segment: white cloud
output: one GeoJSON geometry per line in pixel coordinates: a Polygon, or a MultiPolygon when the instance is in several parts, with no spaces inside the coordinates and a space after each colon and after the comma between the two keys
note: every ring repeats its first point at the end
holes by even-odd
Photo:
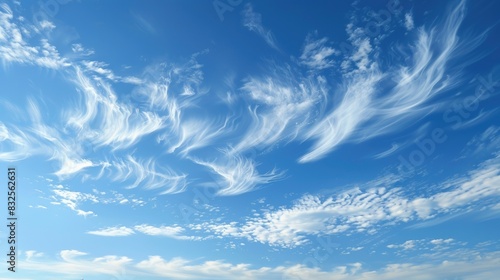
{"type": "Polygon", "coordinates": [[[40,26],[42,29],[46,29],[51,30],[55,28],[55,26],[52,22],[45,20],[44,20],[40,22],[40,26]]]}
{"type": "Polygon", "coordinates": [[[236,195],[248,192],[254,190],[257,186],[275,181],[282,178],[283,174],[275,170],[262,174],[259,173],[256,167],[256,163],[250,159],[248,159],[238,155],[229,155],[226,153],[225,158],[216,162],[211,162],[193,159],[194,162],[200,165],[208,167],[215,174],[220,177],[217,179],[218,185],[217,195],[225,196],[236,195]]]}
{"type": "MultiPolygon", "coordinates": [[[[306,135],[306,139],[314,139],[313,146],[310,152],[301,157],[299,161],[303,163],[320,159],[333,150],[339,145],[347,141],[359,142],[394,131],[402,127],[411,120],[430,112],[440,105],[427,103],[439,94],[456,86],[460,82],[448,73],[446,66],[451,59],[464,52],[459,47],[457,32],[464,17],[465,1],[461,1],[447,16],[442,25],[433,27],[428,31],[424,29],[418,29],[418,40],[412,50],[412,60],[410,65],[395,65],[386,71],[382,71],[380,62],[370,57],[378,58],[365,33],[362,29],[349,24],[347,28],[354,49],[351,55],[343,62],[345,72],[342,83],[338,90],[341,97],[337,106],[323,118],[316,123],[306,135]],[[380,84],[388,79],[394,80],[395,85],[390,89],[384,87],[380,84]]],[[[468,50],[475,49],[482,41],[480,37],[472,41],[471,45],[467,46],[468,50]]]]}
{"type": "Polygon", "coordinates": [[[44,254],[43,253],[32,250],[29,250],[25,252],[26,257],[26,261],[27,259],[28,261],[32,259],[33,258],[38,258],[44,256],[44,254]]]}
{"type": "MultiPolygon", "coordinates": [[[[182,122],[179,126],[177,133],[178,137],[177,141],[169,140],[174,143],[168,149],[169,154],[177,151],[182,156],[187,156],[192,151],[209,145],[219,137],[231,130],[229,126],[229,119],[227,119],[221,124],[216,125],[206,120],[191,119],[182,122]]],[[[174,138],[167,133],[158,137],[159,142],[164,142],[167,138],[174,138]]]]}
{"type": "Polygon", "coordinates": [[[184,230],[182,227],[178,226],[166,226],[156,227],[145,224],[141,224],[143,225],[138,225],[134,227],[134,229],[140,232],[148,235],[159,236],[166,236],[171,237],[176,236],[183,232],[184,230]]]}
{"type": "Polygon", "coordinates": [[[482,133],[476,136],[471,140],[467,143],[467,148],[473,151],[471,152],[475,154],[481,153],[496,151],[500,145],[500,127],[494,126],[490,126],[482,133]]]}
{"type": "Polygon", "coordinates": [[[80,192],[66,190],[58,189],[53,189],[52,192],[56,195],[51,197],[53,198],[55,203],[60,203],[65,205],[78,214],[85,217],[89,215],[94,215],[94,212],[90,211],[84,211],[79,209],[78,205],[85,202],[89,201],[93,203],[99,203],[98,197],[94,195],[80,192]]]}
{"type": "Polygon", "coordinates": [[[82,276],[93,275],[100,275],[121,276],[127,265],[132,264],[132,259],[126,257],[122,257],[110,255],[96,258],[89,260],[84,259],[81,257],[89,255],[87,253],[76,250],[64,250],[60,252],[61,261],[49,261],[38,258],[36,260],[28,259],[24,262],[26,270],[42,272],[46,274],[55,273],[62,275],[70,275],[74,277],[76,275],[82,276]]]}
{"type": "Polygon", "coordinates": [[[115,81],[117,77],[115,75],[111,70],[106,67],[110,66],[103,62],[97,61],[82,61],[82,63],[86,68],[88,71],[97,73],[98,74],[103,76],[112,81],[115,81]]]}
{"type": "Polygon", "coordinates": [[[437,245],[448,244],[454,241],[454,239],[450,238],[446,239],[435,239],[430,241],[431,244],[437,245]]]}
{"type": "Polygon", "coordinates": [[[418,241],[413,240],[409,240],[401,244],[397,245],[395,244],[391,244],[387,246],[387,247],[391,249],[395,249],[400,248],[404,250],[409,250],[413,249],[418,241]]]}
{"type": "MultiPolygon", "coordinates": [[[[8,5],[3,2],[0,6],[0,58],[4,64],[15,62],[18,63],[36,65],[46,68],[54,69],[58,69],[66,67],[70,65],[65,58],[61,58],[57,50],[45,39],[40,39],[41,44],[32,46],[29,42],[26,41],[29,37],[23,37],[22,29],[15,21],[12,11],[8,5]]],[[[54,26],[50,22],[42,21],[42,27],[50,31],[54,26]]],[[[35,28],[32,25],[30,28],[35,28]]]]}
{"type": "Polygon", "coordinates": [[[82,46],[82,44],[72,44],[72,51],[77,54],[84,56],[89,56],[95,53],[93,52],[95,51],[87,49],[82,46]]]}
{"type": "Polygon", "coordinates": [[[76,250],[64,250],[60,252],[60,254],[61,258],[66,261],[70,261],[75,258],[80,256],[84,256],[88,254],[87,253],[78,251],[76,250]]]}
{"type": "Polygon", "coordinates": [[[84,159],[80,156],[81,151],[80,144],[76,143],[73,139],[62,136],[58,130],[44,123],[42,119],[39,107],[31,98],[28,102],[28,106],[27,110],[33,122],[32,131],[37,137],[37,148],[39,152],[48,153],[46,152],[52,153],[51,158],[59,161],[61,165],[60,169],[54,173],[60,177],[65,177],[79,172],[86,168],[90,167],[94,165],[90,160],[84,159]]]}
{"type": "Polygon", "coordinates": [[[201,237],[193,236],[187,236],[182,234],[185,230],[184,228],[177,225],[169,226],[161,226],[157,227],[146,224],[137,225],[133,228],[137,231],[147,235],[154,236],[162,236],[176,239],[181,240],[201,240],[201,237]]]}
{"type": "Polygon", "coordinates": [[[117,96],[109,84],[103,81],[94,82],[87,78],[80,69],[76,66],[75,79],[75,83],[79,88],[83,98],[82,102],[77,108],[67,111],[67,123],[76,129],[81,140],[89,140],[98,146],[110,146],[114,149],[123,149],[132,146],[144,136],[159,130],[164,127],[164,119],[155,113],[132,108],[132,106],[119,102],[117,96]]]}
{"type": "Polygon", "coordinates": [[[350,41],[353,48],[351,54],[342,62],[341,66],[342,70],[349,74],[349,72],[358,73],[363,72],[373,67],[373,63],[370,59],[370,54],[372,53],[373,49],[370,39],[366,34],[364,29],[357,27],[352,23],[351,23],[346,26],[346,31],[348,35],[348,40],[350,41]]]}
{"type": "Polygon", "coordinates": [[[37,153],[33,143],[34,139],[33,139],[21,130],[15,127],[13,128],[8,128],[5,124],[0,121],[0,143],[2,148],[0,154],[0,159],[8,162],[21,160],[26,158],[30,156],[34,153],[37,153]]]}
{"type": "Polygon", "coordinates": [[[36,206],[30,205],[29,208],[43,209],[47,209],[47,207],[42,205],[38,205],[36,206]]]}
{"type": "MultiPolygon", "coordinates": [[[[500,196],[500,157],[487,161],[467,176],[460,177],[450,182],[446,182],[447,187],[445,191],[437,192],[426,197],[411,197],[401,189],[389,186],[373,188],[362,190],[358,188],[351,189],[335,196],[325,197],[310,195],[306,195],[294,203],[292,207],[266,211],[254,217],[247,217],[244,223],[232,222],[224,223],[206,222],[199,225],[191,225],[192,229],[204,229],[223,237],[242,238],[274,246],[291,247],[302,245],[308,241],[308,236],[334,234],[348,230],[360,232],[373,232],[380,224],[407,223],[411,221],[427,220],[438,215],[444,215],[467,210],[468,205],[491,198],[500,196]]],[[[495,206],[493,202],[484,202],[484,210],[495,206]]],[[[404,246],[410,249],[413,244],[409,243],[404,246]]]]}
{"type": "Polygon", "coordinates": [[[376,70],[356,77],[349,81],[342,93],[343,97],[338,106],[329,114],[314,125],[304,136],[308,139],[316,139],[310,152],[300,158],[299,162],[303,163],[317,160],[323,157],[341,143],[352,136],[360,128],[361,124],[373,117],[372,101],[376,92],[376,85],[384,76],[376,70]]]}
{"type": "Polygon", "coordinates": [[[263,149],[275,145],[281,141],[291,141],[300,136],[303,131],[312,123],[314,118],[318,117],[321,113],[322,109],[320,104],[326,101],[327,90],[326,85],[326,81],[322,76],[317,77],[299,78],[297,74],[292,69],[272,66],[275,70],[274,75],[261,78],[251,78],[247,80],[242,88],[246,93],[250,100],[257,103],[255,107],[248,107],[252,118],[252,122],[239,141],[232,149],[235,154],[253,148],[263,149]]]}
{"type": "Polygon", "coordinates": [[[168,168],[163,167],[156,163],[156,160],[152,159],[144,160],[139,160],[130,155],[123,159],[115,160],[109,163],[108,162],[102,163],[102,175],[106,169],[110,172],[109,176],[115,181],[125,182],[126,181],[133,181],[127,188],[135,188],[140,186],[150,190],[160,189],[160,194],[170,194],[182,192],[186,189],[188,183],[186,174],[178,174],[168,168]]]}
{"type": "Polygon", "coordinates": [[[122,236],[128,236],[134,234],[134,233],[133,229],[122,226],[123,227],[111,227],[93,231],[89,231],[86,233],[94,235],[113,237],[122,236]]]}
{"type": "Polygon", "coordinates": [[[300,57],[301,63],[307,66],[312,69],[316,70],[320,70],[328,68],[333,66],[334,62],[331,58],[332,55],[336,55],[340,52],[327,45],[328,41],[326,37],[319,39],[314,39],[313,35],[309,34],[307,38],[300,57]]]}
{"type": "Polygon", "coordinates": [[[92,231],[88,231],[87,234],[109,237],[116,237],[129,236],[134,234],[137,232],[147,235],[152,236],[159,236],[171,238],[179,240],[202,240],[202,237],[194,236],[189,236],[181,234],[186,230],[182,227],[177,225],[169,226],[154,226],[146,224],[141,224],[133,227],[128,227],[124,226],[118,227],[110,227],[92,231]]]}
{"type": "Polygon", "coordinates": [[[364,279],[382,280],[397,279],[426,279],[435,280],[467,277],[479,280],[493,280],[500,271],[498,264],[500,260],[500,252],[478,253],[476,258],[461,258],[429,263],[394,263],[375,269],[366,269],[360,262],[333,267],[329,270],[324,270],[317,268],[310,268],[301,264],[270,267],[256,267],[246,263],[235,264],[221,260],[209,260],[202,262],[186,259],[179,257],[167,260],[159,256],[151,256],[144,260],[134,262],[131,258],[121,256],[107,256],[89,259],[85,257],[89,254],[75,250],[65,250],[60,252],[61,260],[54,261],[29,258],[23,262],[24,270],[62,275],[78,276],[99,275],[110,275],[116,277],[139,277],[144,280],[150,277],[159,277],[173,279],[239,279],[246,280],[269,279],[316,279],[320,280],[347,279],[359,280],[364,279]]]}
{"type": "Polygon", "coordinates": [[[413,17],[411,13],[406,13],[405,16],[405,20],[404,24],[406,29],[409,31],[410,31],[414,28],[414,24],[413,17]]]}
{"type": "Polygon", "coordinates": [[[132,12],[131,14],[137,26],[142,30],[153,35],[157,33],[156,30],[152,24],[144,17],[139,14],[132,12]]]}
{"type": "Polygon", "coordinates": [[[373,157],[377,159],[384,158],[392,154],[401,148],[401,146],[397,144],[392,144],[391,148],[376,155],[373,157]]]}
{"type": "Polygon", "coordinates": [[[264,39],[267,44],[274,49],[278,50],[279,49],[277,45],[276,39],[271,31],[266,29],[262,24],[262,16],[258,13],[254,12],[253,7],[249,2],[245,7],[243,14],[244,16],[243,21],[243,25],[249,30],[255,32],[264,39]]]}
{"type": "Polygon", "coordinates": [[[76,210],[77,214],[77,215],[82,216],[85,218],[90,215],[97,216],[93,211],[84,211],[80,209],[78,209],[76,210]]]}

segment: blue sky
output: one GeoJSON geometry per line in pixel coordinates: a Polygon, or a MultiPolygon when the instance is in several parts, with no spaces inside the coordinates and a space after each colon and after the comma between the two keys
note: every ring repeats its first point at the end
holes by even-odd
{"type": "MultiPolygon", "coordinates": [[[[17,171],[17,272],[11,273],[4,261],[0,279],[446,279],[491,279],[500,272],[500,160],[498,15],[500,3],[493,1],[257,1],[235,0],[195,1],[97,1],[46,0],[0,2],[0,161],[4,171],[13,166],[17,171]]],[[[6,227],[0,229],[1,249],[8,253],[6,227]]]]}

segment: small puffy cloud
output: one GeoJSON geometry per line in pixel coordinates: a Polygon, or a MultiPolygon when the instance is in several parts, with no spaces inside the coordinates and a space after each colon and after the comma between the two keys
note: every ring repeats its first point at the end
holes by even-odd
{"type": "Polygon", "coordinates": [[[90,234],[95,235],[112,237],[123,236],[127,236],[131,235],[135,233],[133,229],[127,227],[121,226],[123,227],[111,227],[98,230],[94,231],[89,231],[86,233],[90,234]]]}

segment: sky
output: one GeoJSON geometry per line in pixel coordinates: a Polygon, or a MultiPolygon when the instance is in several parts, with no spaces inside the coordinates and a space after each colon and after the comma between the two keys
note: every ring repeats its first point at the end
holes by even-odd
{"type": "Polygon", "coordinates": [[[1,279],[111,280],[116,279],[318,279],[494,279],[500,272],[500,117],[499,1],[429,1],[391,0],[375,1],[219,0],[199,1],[1,0],[0,5],[0,159],[3,190],[0,217],[8,226],[8,168],[15,168],[15,233],[7,226],[0,227],[1,279]],[[10,237],[15,237],[15,266],[9,265],[10,237]]]}

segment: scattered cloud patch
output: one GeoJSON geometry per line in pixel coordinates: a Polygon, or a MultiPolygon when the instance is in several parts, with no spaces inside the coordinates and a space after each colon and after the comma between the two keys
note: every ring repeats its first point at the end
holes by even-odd
{"type": "Polygon", "coordinates": [[[243,14],[243,24],[247,29],[256,33],[265,40],[265,41],[270,47],[274,49],[279,50],[275,37],[271,31],[266,29],[262,24],[262,18],[261,14],[255,12],[252,5],[249,2],[245,7],[243,14]]]}
{"type": "Polygon", "coordinates": [[[88,231],[87,233],[89,234],[103,236],[111,237],[124,236],[128,236],[134,234],[134,231],[131,229],[123,226],[121,227],[111,227],[98,230],[94,231],[88,231]]]}
{"type": "Polygon", "coordinates": [[[406,13],[405,15],[405,19],[404,24],[407,31],[411,31],[414,27],[413,15],[410,13],[406,13]]]}
{"type": "Polygon", "coordinates": [[[315,39],[311,33],[306,39],[300,58],[301,63],[314,70],[321,70],[332,67],[335,64],[331,56],[341,53],[332,47],[328,45],[328,38],[315,39]]]}

